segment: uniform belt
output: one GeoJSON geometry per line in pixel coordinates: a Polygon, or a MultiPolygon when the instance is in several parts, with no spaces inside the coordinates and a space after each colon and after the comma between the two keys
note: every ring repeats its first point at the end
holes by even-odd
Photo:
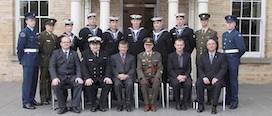
{"type": "Polygon", "coordinates": [[[223,50],[223,53],[238,53],[240,51],[237,49],[231,49],[227,50],[223,50]]]}
{"type": "Polygon", "coordinates": [[[37,49],[24,49],[24,52],[39,52],[39,50],[37,49]]]}
{"type": "Polygon", "coordinates": [[[157,71],[157,69],[155,68],[150,68],[146,69],[143,69],[143,72],[146,73],[156,73],[157,71]]]}

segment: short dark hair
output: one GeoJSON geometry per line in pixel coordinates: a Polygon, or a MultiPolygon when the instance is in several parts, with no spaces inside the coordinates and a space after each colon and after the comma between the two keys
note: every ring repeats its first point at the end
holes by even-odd
{"type": "Polygon", "coordinates": [[[66,35],[62,34],[59,38],[59,41],[62,42],[62,39],[65,37],[69,38],[70,43],[71,42],[70,38],[66,35]]]}
{"type": "Polygon", "coordinates": [[[129,48],[129,45],[127,41],[125,40],[121,40],[119,43],[119,45],[127,45],[129,48]]]}
{"type": "Polygon", "coordinates": [[[177,41],[181,41],[180,42],[182,41],[185,45],[185,42],[183,38],[177,38],[174,43],[177,41]]]}

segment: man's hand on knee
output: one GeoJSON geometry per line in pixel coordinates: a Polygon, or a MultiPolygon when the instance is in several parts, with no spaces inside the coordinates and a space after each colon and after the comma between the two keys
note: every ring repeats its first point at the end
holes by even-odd
{"type": "Polygon", "coordinates": [[[78,77],[78,78],[75,79],[75,82],[81,84],[83,84],[83,80],[82,79],[78,77]]]}
{"type": "Polygon", "coordinates": [[[88,86],[92,85],[94,82],[90,77],[89,79],[88,79],[85,81],[85,85],[88,86]]]}
{"type": "Polygon", "coordinates": [[[57,78],[55,78],[53,79],[51,84],[55,86],[59,84],[60,82],[61,81],[57,78]]]}
{"type": "Polygon", "coordinates": [[[107,84],[113,84],[112,80],[108,77],[105,77],[103,81],[107,84]]]}

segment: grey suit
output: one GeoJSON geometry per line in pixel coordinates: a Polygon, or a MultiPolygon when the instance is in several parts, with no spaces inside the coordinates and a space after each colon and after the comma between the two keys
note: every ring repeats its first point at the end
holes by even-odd
{"type": "Polygon", "coordinates": [[[125,56],[125,60],[123,63],[120,53],[115,54],[110,57],[111,64],[111,67],[114,84],[114,90],[116,94],[117,99],[120,105],[122,102],[122,88],[125,87],[126,101],[127,104],[130,104],[130,100],[132,96],[133,87],[133,83],[136,67],[136,63],[135,58],[133,55],[127,54],[125,56]],[[125,80],[121,80],[118,78],[116,77],[120,74],[127,74],[129,77],[125,80]]]}
{"type": "Polygon", "coordinates": [[[227,62],[225,57],[224,54],[216,52],[211,64],[209,57],[209,53],[205,52],[207,53],[202,54],[200,60],[198,67],[198,79],[196,83],[197,97],[197,101],[201,104],[203,103],[204,99],[204,89],[209,86],[213,88],[213,95],[212,93],[213,99],[213,105],[217,105],[221,90],[221,86],[222,87],[224,83],[224,79],[223,78],[225,75],[227,71],[227,62]],[[208,85],[204,84],[203,79],[203,78],[207,77],[210,81],[211,83],[213,78],[217,78],[218,80],[214,85],[210,84],[208,85]]]}
{"type": "Polygon", "coordinates": [[[57,50],[53,51],[49,64],[49,70],[51,77],[52,80],[56,78],[59,78],[60,82],[58,85],[54,86],[53,87],[54,90],[58,100],[59,107],[62,108],[66,107],[66,105],[65,101],[66,101],[65,97],[63,93],[63,92],[67,91],[66,90],[62,88],[66,85],[68,85],[72,86],[73,94],[71,106],[74,107],[79,107],[80,103],[80,97],[82,89],[82,85],[78,83],[74,82],[77,77],[81,78],[80,61],[79,59],[76,51],[70,50],[69,53],[68,59],[66,59],[66,56],[62,50],[63,49],[59,49],[57,50]]]}

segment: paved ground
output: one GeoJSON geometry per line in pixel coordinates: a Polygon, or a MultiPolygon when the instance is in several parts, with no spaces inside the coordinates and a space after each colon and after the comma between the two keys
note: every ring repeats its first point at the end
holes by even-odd
{"type": "MultiPolygon", "coordinates": [[[[222,107],[220,105],[218,108],[218,114],[216,115],[223,116],[272,116],[272,84],[260,85],[248,85],[242,84],[244,85],[240,85],[240,90],[239,94],[240,102],[238,109],[230,110],[227,106],[226,111],[222,111],[222,107]]],[[[52,110],[50,105],[44,106],[38,106],[36,110],[27,110],[22,108],[21,99],[21,83],[12,82],[14,83],[0,83],[0,116],[49,116],[58,115],[57,112],[52,110]]],[[[79,115],[84,116],[84,115],[103,116],[128,116],[126,115],[135,116],[178,116],[182,115],[191,116],[210,116],[211,107],[206,105],[205,109],[206,109],[203,113],[199,113],[194,109],[190,108],[186,111],[176,111],[174,108],[174,103],[169,103],[171,104],[169,109],[163,109],[159,106],[157,112],[147,112],[147,113],[143,111],[142,102],[139,109],[133,109],[133,112],[129,113],[125,111],[121,112],[116,112],[116,106],[113,102],[113,108],[105,112],[90,112],[90,106],[86,106],[86,109],[79,114],[77,114],[70,112],[63,114],[66,116],[72,115],[71,116],[79,115]]],[[[37,94],[37,101],[39,101],[37,94]]]]}

